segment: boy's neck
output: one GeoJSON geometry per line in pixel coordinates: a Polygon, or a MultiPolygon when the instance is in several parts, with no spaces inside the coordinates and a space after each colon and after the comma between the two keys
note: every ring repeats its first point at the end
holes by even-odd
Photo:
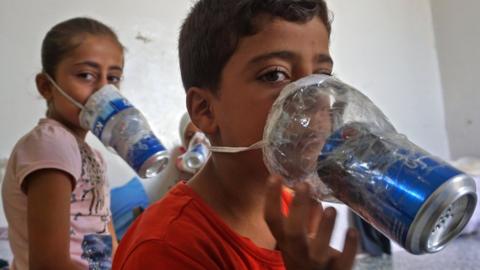
{"type": "Polygon", "coordinates": [[[265,168],[247,168],[242,162],[234,162],[233,159],[226,159],[211,157],[203,169],[187,183],[219,216],[234,231],[243,236],[248,238],[259,246],[264,248],[273,249],[276,243],[267,226],[264,217],[265,192],[266,192],[268,172],[265,168]]]}
{"type": "Polygon", "coordinates": [[[250,213],[256,209],[263,209],[268,173],[265,168],[261,167],[257,168],[249,168],[241,162],[237,162],[232,159],[217,158],[213,155],[202,170],[189,183],[193,189],[199,193],[202,198],[209,203],[215,204],[219,203],[227,212],[231,212],[231,216],[239,215],[244,216],[244,213],[250,213]]]}

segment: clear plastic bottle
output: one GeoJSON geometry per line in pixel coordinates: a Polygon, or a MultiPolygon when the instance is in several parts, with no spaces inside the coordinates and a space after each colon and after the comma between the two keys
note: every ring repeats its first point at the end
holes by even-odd
{"type": "Polygon", "coordinates": [[[153,133],[146,119],[138,109],[137,109],[125,99],[115,87],[111,85],[106,85],[91,96],[85,105],[85,109],[80,113],[80,122],[83,127],[91,130],[93,134],[99,138],[106,147],[111,147],[136,171],[138,175],[144,178],[152,177],[156,175],[165,168],[168,162],[168,152],[157,137],[153,133]]]}
{"type": "Polygon", "coordinates": [[[370,224],[413,254],[432,253],[440,250],[460,233],[472,216],[477,200],[475,181],[468,175],[422,149],[396,130],[380,109],[359,91],[336,78],[325,75],[312,75],[285,86],[272,107],[264,133],[264,162],[272,173],[282,175],[287,185],[293,185],[299,181],[311,182],[316,197],[321,199],[333,197],[344,203],[370,224]]]}

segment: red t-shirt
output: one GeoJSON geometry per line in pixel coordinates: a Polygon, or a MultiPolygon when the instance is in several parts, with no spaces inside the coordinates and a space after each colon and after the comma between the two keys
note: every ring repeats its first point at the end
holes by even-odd
{"type": "MultiPolygon", "coordinates": [[[[236,233],[184,182],[179,182],[168,194],[165,198],[149,207],[134,223],[122,239],[115,255],[112,269],[172,269],[176,270],[191,269],[206,269],[210,270],[221,269],[285,269],[280,251],[264,249],[257,246],[250,240],[236,233]]],[[[284,190],[282,197],[282,210],[286,213],[292,197],[289,191],[284,190]]]]}

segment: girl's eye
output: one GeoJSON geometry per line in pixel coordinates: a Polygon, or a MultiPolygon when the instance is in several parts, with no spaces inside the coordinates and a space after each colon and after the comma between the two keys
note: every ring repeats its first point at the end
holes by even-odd
{"type": "Polygon", "coordinates": [[[281,82],[289,79],[287,73],[279,69],[274,69],[276,70],[269,71],[263,74],[259,77],[259,79],[266,82],[275,83],[281,82]]]}
{"type": "Polygon", "coordinates": [[[108,78],[107,78],[109,82],[110,83],[114,84],[118,84],[120,82],[122,78],[121,76],[117,76],[111,75],[112,76],[108,76],[108,78]]]}

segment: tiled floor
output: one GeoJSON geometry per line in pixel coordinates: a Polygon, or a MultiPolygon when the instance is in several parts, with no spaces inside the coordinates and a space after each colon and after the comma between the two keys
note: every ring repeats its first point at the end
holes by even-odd
{"type": "Polygon", "coordinates": [[[480,234],[463,236],[453,241],[443,250],[435,254],[419,255],[413,255],[403,251],[396,252],[391,256],[386,256],[378,258],[366,257],[358,259],[356,263],[355,270],[418,270],[416,269],[429,270],[445,269],[452,270],[476,270],[480,269],[480,234]]]}

